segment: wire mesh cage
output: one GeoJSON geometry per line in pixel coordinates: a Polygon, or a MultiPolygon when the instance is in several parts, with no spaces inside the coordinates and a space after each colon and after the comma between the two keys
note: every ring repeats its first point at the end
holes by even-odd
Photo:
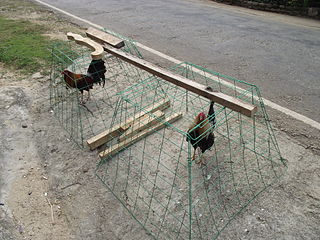
{"type": "MultiPolygon", "coordinates": [[[[210,101],[200,96],[159,78],[151,76],[118,93],[118,99],[109,129],[109,138],[100,150],[101,161],[97,167],[96,174],[104,184],[143,227],[157,239],[215,239],[234,217],[244,209],[253,199],[280,177],[285,166],[258,88],[254,85],[217,73],[189,63],[181,63],[171,70],[176,73],[258,107],[258,112],[252,117],[245,116],[216,103],[214,114],[215,122],[206,129],[215,136],[213,145],[210,150],[196,155],[196,160],[192,160],[194,149],[192,144],[187,140],[190,136],[189,127],[199,112],[208,112],[210,101]]],[[[205,135],[197,138],[204,139],[205,135]]]]}
{"type": "MultiPolygon", "coordinates": [[[[81,89],[79,86],[70,87],[64,79],[62,72],[68,70],[77,74],[87,74],[88,69],[92,61],[89,49],[76,44],[73,42],[55,44],[51,49],[52,59],[52,66],[50,88],[50,105],[52,110],[62,126],[68,132],[70,139],[74,141],[79,147],[84,147],[87,139],[97,134],[110,125],[110,118],[113,114],[115,105],[117,101],[116,93],[120,91],[142,79],[146,78],[148,74],[133,66],[111,55],[105,55],[102,60],[104,63],[106,71],[104,80],[95,84],[86,91],[87,86],[81,89]],[[84,98],[89,98],[90,93],[90,99],[83,104],[84,98]]],[[[142,57],[133,40],[107,30],[105,31],[123,40],[126,44],[121,50],[127,52],[140,58],[142,57]]],[[[92,74],[100,74],[98,70],[92,74]]]]}
{"type": "MultiPolygon", "coordinates": [[[[102,60],[105,67],[104,78],[87,89],[69,85],[61,73],[67,70],[79,74],[87,74],[92,62],[89,50],[73,43],[69,43],[55,45],[52,50],[52,67],[50,87],[50,104],[53,112],[72,140],[83,148],[87,143],[91,149],[98,149],[101,160],[96,169],[96,175],[131,214],[151,235],[158,239],[215,239],[234,217],[246,207],[253,199],[280,177],[285,166],[258,88],[254,85],[217,73],[189,63],[181,63],[170,70],[175,73],[257,107],[258,111],[251,118],[216,103],[214,105],[214,113],[210,115],[211,103],[208,99],[150,74],[112,55],[105,55],[102,60]],[[193,144],[208,138],[210,133],[214,138],[214,143],[206,152],[198,153],[193,144]],[[194,129],[207,127],[204,133],[195,137],[190,135],[190,124],[194,129]],[[195,122],[196,116],[202,112],[208,115],[208,122],[195,122]],[[89,96],[84,104],[84,93],[89,96]]],[[[133,41],[106,29],[105,31],[124,40],[126,45],[122,50],[138,57],[142,56],[133,41]]]]}

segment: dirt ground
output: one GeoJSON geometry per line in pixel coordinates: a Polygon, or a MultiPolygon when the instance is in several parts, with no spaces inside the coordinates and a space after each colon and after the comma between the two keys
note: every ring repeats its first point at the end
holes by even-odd
{"type": "MultiPolygon", "coordinates": [[[[1,126],[0,165],[0,239],[30,239],[35,240],[58,239],[151,239],[144,229],[137,223],[96,177],[94,171],[98,160],[97,153],[79,149],[69,139],[49,109],[49,77],[39,73],[32,76],[25,76],[11,70],[4,65],[0,65],[0,122],[1,126]]],[[[221,239],[320,239],[320,157],[308,147],[308,138],[304,138],[302,143],[277,128],[276,133],[282,153],[288,164],[288,171],[280,182],[261,195],[227,227],[221,235],[221,239]]],[[[12,0],[0,2],[0,14],[12,18],[20,18],[51,26],[50,36],[63,38],[66,31],[81,31],[81,27],[71,23],[52,12],[31,4],[27,1],[12,0]]]]}

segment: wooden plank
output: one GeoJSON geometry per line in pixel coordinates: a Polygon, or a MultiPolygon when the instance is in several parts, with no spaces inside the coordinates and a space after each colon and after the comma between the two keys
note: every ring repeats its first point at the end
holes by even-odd
{"type": "Polygon", "coordinates": [[[87,143],[90,149],[93,150],[100,146],[116,137],[120,136],[124,131],[125,133],[125,129],[121,128],[121,124],[117,124],[117,125],[87,140],[87,143]]]}
{"type": "Polygon", "coordinates": [[[154,112],[160,110],[162,111],[170,107],[170,100],[168,99],[164,99],[160,101],[159,101],[148,107],[142,111],[134,115],[133,117],[129,118],[128,117],[127,123],[123,124],[123,128],[129,128],[133,123],[134,125],[135,120],[138,120],[139,122],[139,118],[150,112],[154,112]]]}
{"type": "MultiPolygon", "coordinates": [[[[114,155],[123,149],[133,144],[156,131],[160,130],[166,126],[167,125],[162,122],[157,123],[157,124],[150,128],[146,129],[143,131],[121,142],[99,153],[99,157],[102,158],[108,157],[114,155]]],[[[177,113],[170,116],[165,119],[166,122],[172,123],[182,117],[182,113],[177,113]]]]}
{"type": "Polygon", "coordinates": [[[108,44],[116,48],[120,48],[124,46],[125,44],[123,40],[105,32],[91,27],[89,27],[86,32],[86,35],[90,38],[99,43],[104,44],[108,44]]]}
{"type": "Polygon", "coordinates": [[[87,140],[87,143],[90,149],[93,150],[111,140],[114,138],[119,136],[124,132],[132,125],[142,117],[148,113],[150,112],[154,112],[160,110],[164,110],[170,107],[170,100],[168,99],[164,99],[160,101],[159,101],[148,107],[143,111],[137,113],[132,117],[128,118],[125,122],[117,124],[111,128],[106,130],[95,136],[87,140]]]}
{"type": "Polygon", "coordinates": [[[144,60],[128,54],[105,44],[103,46],[105,51],[112,54],[117,57],[152,74],[163,79],[188,90],[211,100],[226,107],[250,117],[252,117],[257,111],[257,107],[253,105],[236,98],[217,91],[211,91],[207,90],[207,86],[201,84],[193,81],[182,76],[168,71],[144,60]]]}
{"type": "Polygon", "coordinates": [[[139,118],[139,121],[136,121],[124,134],[120,136],[119,140],[120,142],[132,137],[134,135],[159,122],[161,120],[159,119],[164,119],[165,113],[159,110],[153,113],[144,115],[143,117],[139,118]]]}
{"type": "Polygon", "coordinates": [[[102,46],[96,42],[88,38],[85,38],[78,34],[73,34],[75,33],[68,32],[67,34],[67,38],[70,40],[74,40],[77,44],[82,45],[88,47],[93,50],[95,51],[91,53],[91,55],[92,59],[97,60],[102,59],[102,58],[104,55],[104,50],[102,46]]]}

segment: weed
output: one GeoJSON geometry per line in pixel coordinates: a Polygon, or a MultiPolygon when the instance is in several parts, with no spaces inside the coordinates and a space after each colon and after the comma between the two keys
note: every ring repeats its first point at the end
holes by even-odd
{"type": "Polygon", "coordinates": [[[20,20],[12,20],[0,17],[0,61],[8,65],[9,65],[15,69],[19,69],[26,73],[30,73],[31,74],[35,72],[44,70],[44,69],[48,68],[50,61],[50,54],[48,50],[48,47],[56,42],[42,35],[47,31],[46,27],[32,23],[28,21],[20,20]]]}

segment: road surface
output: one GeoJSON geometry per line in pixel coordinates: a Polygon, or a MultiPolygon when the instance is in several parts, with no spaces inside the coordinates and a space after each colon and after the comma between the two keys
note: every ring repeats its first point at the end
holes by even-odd
{"type": "Polygon", "coordinates": [[[116,0],[105,1],[101,0],[90,1],[80,0],[43,0],[45,2],[107,28],[131,37],[141,43],[179,59],[203,66],[212,70],[241,79],[259,86],[264,97],[280,105],[320,122],[320,113],[319,109],[320,97],[320,24],[313,22],[307,26],[302,23],[306,20],[272,14],[246,11],[241,8],[232,8],[208,1],[168,0],[140,0],[136,1],[116,0]]]}
{"type": "MultiPolygon", "coordinates": [[[[317,100],[319,93],[317,61],[319,56],[317,24],[306,24],[305,20],[260,12],[253,12],[209,2],[193,1],[162,1],[126,3],[122,1],[109,1],[107,6],[99,6],[98,1],[85,2],[72,0],[74,5],[63,5],[63,1],[54,1],[44,0],[74,14],[133,38],[144,44],[166,53],[178,59],[185,60],[258,84],[262,88],[263,96],[317,120],[318,112],[316,101],[313,108],[299,92],[291,98],[290,91],[296,91],[302,88],[305,94],[315,93],[312,97],[317,100]],[[282,72],[293,70],[290,76],[282,72]]],[[[8,199],[2,207],[6,212],[9,207],[15,214],[15,224],[12,231],[18,234],[21,238],[44,239],[151,239],[115,198],[103,187],[94,174],[96,166],[96,153],[78,149],[67,143],[67,138],[42,101],[47,85],[43,84],[49,79],[15,79],[6,73],[0,65],[0,72],[5,73],[0,78],[2,104],[1,121],[4,125],[2,151],[0,155],[0,167],[5,175],[15,174],[14,180],[11,185],[4,181],[0,190],[5,188],[9,191],[8,199]],[[55,225],[51,225],[50,207],[45,196],[55,205],[55,225]],[[27,129],[20,126],[22,122],[28,125],[27,129]]],[[[280,129],[276,128],[277,139],[283,156],[288,161],[288,170],[279,183],[268,190],[245,211],[230,223],[227,230],[222,233],[221,239],[318,239],[320,235],[319,224],[320,175],[319,156],[311,151],[313,146],[309,136],[303,132],[294,130],[294,135],[289,136],[280,129]],[[291,136],[296,136],[298,132],[308,139],[297,142],[291,136]]],[[[70,29],[70,25],[62,26],[66,22],[52,16],[46,11],[33,12],[34,21],[48,21],[48,25],[58,22],[62,25],[61,29],[70,29]]],[[[0,239],[9,239],[4,222],[1,227],[0,239]]],[[[20,15],[29,14],[18,0],[20,15]]],[[[284,124],[287,125],[295,121],[285,119],[284,124]]],[[[320,143],[319,138],[313,138],[314,142],[320,143]]],[[[277,119],[275,114],[271,120],[277,119]]]]}

